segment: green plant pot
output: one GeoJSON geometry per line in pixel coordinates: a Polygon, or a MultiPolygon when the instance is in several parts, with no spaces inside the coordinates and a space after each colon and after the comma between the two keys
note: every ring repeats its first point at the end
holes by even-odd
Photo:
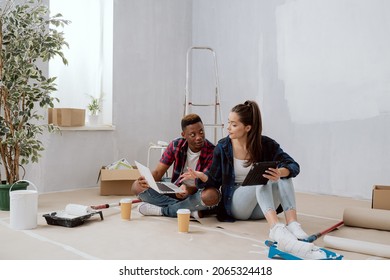
{"type": "Polygon", "coordinates": [[[29,184],[27,183],[29,182],[17,182],[19,183],[11,184],[0,184],[0,210],[5,211],[9,211],[10,209],[10,198],[9,193],[12,185],[12,190],[10,191],[19,190],[26,190],[29,184]]]}

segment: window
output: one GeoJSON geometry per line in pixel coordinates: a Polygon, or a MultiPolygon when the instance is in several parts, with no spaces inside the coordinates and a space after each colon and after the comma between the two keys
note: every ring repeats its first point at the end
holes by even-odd
{"type": "Polygon", "coordinates": [[[66,41],[69,45],[69,48],[63,48],[64,54],[68,61],[68,65],[64,65],[61,59],[57,57],[49,62],[49,75],[57,77],[57,85],[58,91],[53,95],[59,98],[59,104],[55,104],[56,107],[62,107],[81,108],[86,109],[91,100],[91,96],[98,98],[102,95],[102,109],[99,120],[101,124],[112,124],[112,68],[113,38],[113,0],[50,0],[50,6],[51,16],[60,13],[67,20],[71,21],[71,23],[60,29],[64,34],[66,41]]]}

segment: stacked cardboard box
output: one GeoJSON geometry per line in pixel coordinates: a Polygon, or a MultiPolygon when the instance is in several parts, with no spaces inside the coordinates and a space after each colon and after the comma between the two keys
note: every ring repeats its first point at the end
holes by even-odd
{"type": "Polygon", "coordinates": [[[48,123],[51,124],[64,127],[83,126],[85,125],[85,109],[67,108],[49,108],[48,111],[48,123]]]}
{"type": "Polygon", "coordinates": [[[378,185],[374,185],[372,192],[372,208],[375,209],[379,209],[390,210],[390,186],[378,185]]]}

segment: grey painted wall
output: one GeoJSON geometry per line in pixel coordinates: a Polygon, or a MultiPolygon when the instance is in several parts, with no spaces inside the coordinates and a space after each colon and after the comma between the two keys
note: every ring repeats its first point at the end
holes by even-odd
{"type": "MultiPolygon", "coordinates": [[[[208,45],[217,52],[222,109],[225,123],[230,107],[249,98],[259,102],[263,113],[264,133],[276,139],[301,165],[301,173],[295,180],[296,189],[302,191],[370,199],[372,184],[390,184],[389,127],[389,84],[386,80],[389,74],[390,64],[388,53],[390,38],[382,34],[389,34],[390,2],[382,0],[344,0],[338,1],[308,0],[213,0],[184,1],[180,0],[115,0],[114,5],[114,93],[113,108],[115,131],[67,131],[60,135],[45,135],[46,150],[40,163],[28,167],[26,178],[32,180],[44,192],[95,186],[99,167],[122,157],[146,162],[148,143],[172,138],[180,134],[179,120],[183,112],[185,77],[185,54],[190,45],[208,45]],[[303,46],[312,47],[305,50],[303,46]]],[[[206,70],[206,58],[198,58],[205,63],[193,67],[194,81],[193,91],[203,100],[214,94],[208,86],[212,77],[206,70]]]]}

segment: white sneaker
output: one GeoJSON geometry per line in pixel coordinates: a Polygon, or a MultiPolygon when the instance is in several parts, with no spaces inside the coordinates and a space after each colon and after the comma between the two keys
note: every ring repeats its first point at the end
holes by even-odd
{"type": "Polygon", "coordinates": [[[287,229],[297,238],[300,240],[303,240],[308,238],[308,234],[304,232],[301,226],[297,221],[293,221],[287,225],[287,229]]]}
{"type": "Polygon", "coordinates": [[[195,219],[198,220],[200,218],[199,211],[192,211],[190,216],[195,219]]]}
{"type": "Polygon", "coordinates": [[[138,210],[142,215],[147,216],[162,216],[162,208],[158,206],[151,204],[143,202],[138,206],[138,210]]]}
{"type": "Polygon", "coordinates": [[[306,242],[297,240],[287,239],[282,239],[278,244],[278,249],[282,251],[303,259],[311,259],[313,260],[326,259],[327,256],[325,252],[318,247],[311,243],[306,242]]]}
{"type": "Polygon", "coordinates": [[[274,241],[278,242],[278,243],[282,240],[297,240],[297,238],[289,231],[285,225],[281,223],[276,223],[270,230],[270,232],[269,237],[274,241]]]}

